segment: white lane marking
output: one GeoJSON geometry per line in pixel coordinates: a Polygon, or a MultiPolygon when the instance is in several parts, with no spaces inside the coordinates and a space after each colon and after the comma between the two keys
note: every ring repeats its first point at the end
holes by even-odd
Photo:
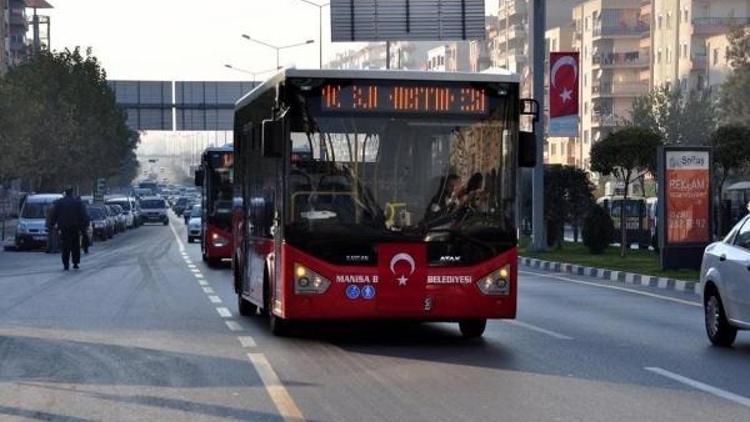
{"type": "Polygon", "coordinates": [[[517,320],[503,320],[505,323],[516,326],[532,331],[543,334],[562,340],[573,340],[573,338],[569,336],[553,331],[542,328],[528,323],[517,320]]]}
{"type": "Polygon", "coordinates": [[[249,358],[264,384],[267,392],[271,398],[280,414],[285,421],[290,421],[300,422],[305,420],[300,410],[284,386],[263,353],[247,353],[249,358]]]}
{"type": "Polygon", "coordinates": [[[646,367],[645,370],[662,376],[712,395],[731,401],[746,407],[750,407],[750,399],[713,386],[709,385],[657,367],[646,367]]]}
{"type": "Polygon", "coordinates": [[[208,296],[209,300],[213,303],[222,303],[221,299],[217,296],[213,295],[212,296],[208,296]]]}
{"type": "Polygon", "coordinates": [[[228,308],[224,307],[217,307],[216,309],[219,314],[222,318],[230,318],[232,317],[232,313],[231,312],[228,308]]]}
{"type": "Polygon", "coordinates": [[[172,224],[168,224],[178,244],[179,249],[181,253],[185,253],[185,247],[183,243],[172,224]]]}
{"type": "Polygon", "coordinates": [[[215,291],[210,287],[203,287],[203,289],[204,293],[209,294],[215,294],[215,291]]]}
{"type": "Polygon", "coordinates": [[[230,330],[235,332],[242,331],[243,331],[243,327],[238,323],[237,322],[232,320],[227,320],[229,321],[225,321],[225,323],[230,330]]]}
{"type": "Polygon", "coordinates": [[[200,273],[195,273],[193,274],[196,278],[201,279],[205,277],[200,273]]]}
{"type": "Polygon", "coordinates": [[[530,275],[578,284],[583,285],[621,291],[648,297],[696,307],[703,307],[700,303],[656,294],[633,289],[623,287],[606,285],[598,283],[572,279],[566,277],[556,276],[533,272],[519,271],[519,274],[530,275]]]}
{"type": "Polygon", "coordinates": [[[249,336],[238,336],[237,338],[241,344],[243,348],[253,348],[257,347],[257,345],[253,337],[249,336]]]}
{"type": "Polygon", "coordinates": [[[200,286],[207,286],[209,285],[205,280],[201,279],[199,279],[198,282],[200,286]]]}
{"type": "Polygon", "coordinates": [[[188,268],[192,269],[196,269],[197,267],[196,265],[192,264],[187,264],[188,268]]]}
{"type": "Polygon", "coordinates": [[[191,269],[191,272],[196,273],[200,273],[200,270],[198,269],[191,269]]]}
{"type": "Polygon", "coordinates": [[[185,263],[189,265],[193,265],[192,261],[191,260],[186,258],[185,261],[185,263]]]}

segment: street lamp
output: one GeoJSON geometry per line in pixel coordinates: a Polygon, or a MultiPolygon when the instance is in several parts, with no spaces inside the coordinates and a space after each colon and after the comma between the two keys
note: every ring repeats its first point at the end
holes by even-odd
{"type": "Polygon", "coordinates": [[[307,0],[299,0],[307,4],[319,8],[319,66],[321,70],[323,68],[322,47],[323,43],[322,34],[322,20],[323,8],[330,5],[330,3],[326,3],[320,4],[307,0]]]}
{"type": "Polygon", "coordinates": [[[252,71],[242,68],[237,67],[230,64],[225,64],[224,67],[235,71],[252,75],[253,79],[253,82],[256,82],[256,76],[262,74],[278,70],[282,67],[277,67],[272,69],[268,69],[260,71],[252,71]]]}
{"type": "Polygon", "coordinates": [[[276,50],[276,64],[277,68],[280,67],[279,58],[281,50],[305,45],[314,43],[314,40],[308,40],[304,42],[282,46],[278,46],[252,38],[246,34],[242,34],[242,37],[245,39],[276,50]]]}

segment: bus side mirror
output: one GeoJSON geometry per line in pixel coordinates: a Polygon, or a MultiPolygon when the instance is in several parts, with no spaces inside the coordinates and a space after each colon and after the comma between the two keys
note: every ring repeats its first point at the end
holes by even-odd
{"type": "Polygon", "coordinates": [[[518,161],[519,167],[526,168],[531,168],[535,167],[537,163],[536,150],[536,141],[534,132],[524,132],[519,132],[518,161]]]}
{"type": "Polygon", "coordinates": [[[283,156],[284,122],[283,120],[264,120],[262,124],[262,138],[263,156],[267,158],[279,158],[283,156]]]}
{"type": "Polygon", "coordinates": [[[199,187],[203,187],[204,170],[201,168],[195,170],[195,175],[194,182],[195,186],[199,187]]]}

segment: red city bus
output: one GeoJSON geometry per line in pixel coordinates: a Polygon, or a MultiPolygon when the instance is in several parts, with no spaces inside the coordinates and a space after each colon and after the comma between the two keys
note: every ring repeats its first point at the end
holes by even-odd
{"type": "Polygon", "coordinates": [[[213,267],[220,264],[222,260],[232,258],[233,243],[232,222],[233,180],[233,173],[234,151],[231,145],[220,147],[209,147],[202,153],[200,166],[195,173],[195,182],[196,186],[202,187],[202,212],[201,219],[202,223],[201,246],[203,260],[213,267]]]}
{"type": "Polygon", "coordinates": [[[285,69],[238,101],[235,112],[235,190],[241,210],[236,212],[233,269],[240,314],[268,313],[273,334],[283,334],[293,321],[387,319],[457,322],[464,337],[482,336],[488,318],[515,318],[517,287],[516,176],[519,164],[519,123],[521,111],[517,78],[509,75],[428,72],[312,70],[285,69]]]}

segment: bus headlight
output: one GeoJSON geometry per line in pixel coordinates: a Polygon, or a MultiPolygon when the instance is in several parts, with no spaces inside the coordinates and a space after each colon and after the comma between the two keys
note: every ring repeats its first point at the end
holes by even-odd
{"type": "Polygon", "coordinates": [[[320,294],[325,293],[331,284],[329,280],[299,264],[295,264],[294,269],[294,284],[295,294],[320,294]]]}
{"type": "Polygon", "coordinates": [[[216,233],[212,233],[212,243],[214,247],[221,247],[225,246],[229,243],[228,240],[216,233]]]}
{"type": "Polygon", "coordinates": [[[477,286],[484,295],[508,295],[510,292],[510,265],[507,265],[479,279],[477,286]]]}

